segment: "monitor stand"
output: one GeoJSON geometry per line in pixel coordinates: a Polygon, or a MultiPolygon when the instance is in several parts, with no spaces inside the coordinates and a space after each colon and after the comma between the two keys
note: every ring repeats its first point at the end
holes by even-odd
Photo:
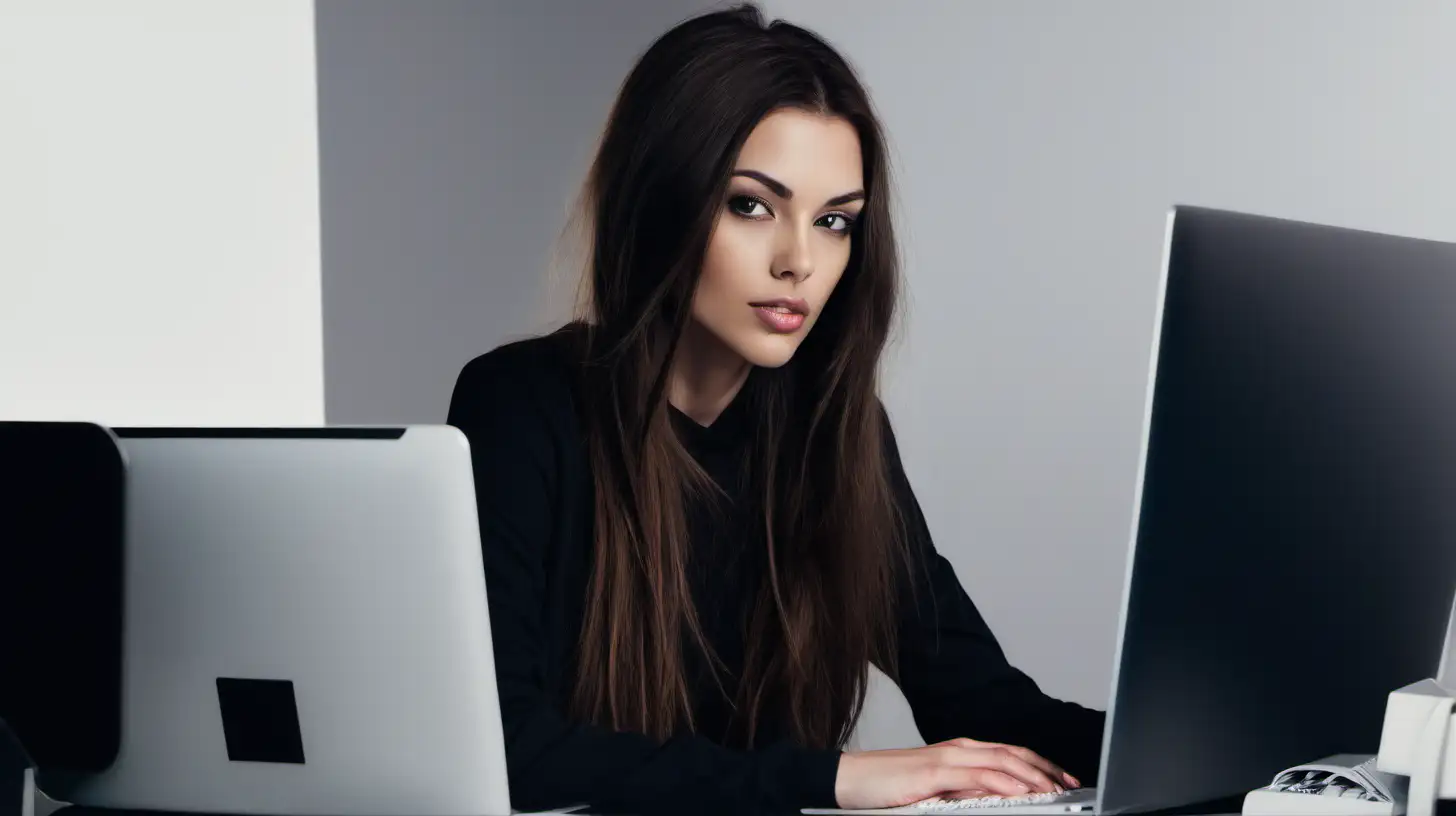
{"type": "Polygon", "coordinates": [[[23,770],[20,786],[20,797],[21,803],[20,816],[48,816],[65,807],[65,803],[59,803],[51,799],[35,786],[34,769],[28,767],[23,770]]]}

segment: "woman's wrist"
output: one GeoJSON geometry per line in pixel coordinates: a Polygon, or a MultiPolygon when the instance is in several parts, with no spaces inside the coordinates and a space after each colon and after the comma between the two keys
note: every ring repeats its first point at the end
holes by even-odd
{"type": "Polygon", "coordinates": [[[857,757],[849,752],[841,752],[837,764],[833,789],[835,801],[835,807],[844,807],[843,803],[851,797],[851,786],[854,774],[854,768],[857,757]]]}

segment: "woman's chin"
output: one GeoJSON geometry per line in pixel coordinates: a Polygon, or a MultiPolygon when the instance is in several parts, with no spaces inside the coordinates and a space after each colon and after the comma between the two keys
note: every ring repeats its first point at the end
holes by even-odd
{"type": "Polygon", "coordinates": [[[746,361],[755,366],[766,368],[779,368],[791,361],[799,346],[801,338],[797,333],[793,335],[766,335],[749,339],[736,344],[737,349],[746,361]]]}

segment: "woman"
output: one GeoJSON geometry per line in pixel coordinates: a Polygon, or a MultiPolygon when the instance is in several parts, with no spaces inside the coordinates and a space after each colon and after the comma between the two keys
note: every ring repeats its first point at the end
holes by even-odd
{"type": "Polygon", "coordinates": [[[941,794],[1048,792],[1096,775],[1104,715],[1048,696],[1009,664],[946,561],[935,552],[876,393],[876,368],[890,328],[899,285],[884,142],[864,90],[842,58],[814,35],[742,7],[690,19],[656,41],[624,82],[587,182],[584,212],[591,225],[589,314],[551,334],[501,346],[466,365],[455,388],[448,421],[466,433],[473,451],[513,806],[524,810],[588,803],[596,810],[738,813],[897,806],[941,794]],[[930,746],[899,751],[841,752],[862,705],[871,662],[899,683],[930,746]]]}

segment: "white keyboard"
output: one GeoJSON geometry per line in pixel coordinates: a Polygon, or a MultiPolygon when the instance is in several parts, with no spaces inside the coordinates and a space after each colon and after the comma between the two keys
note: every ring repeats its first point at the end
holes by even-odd
{"type": "Polygon", "coordinates": [[[988,808],[999,808],[1052,803],[1068,797],[1065,793],[1036,793],[1011,796],[991,795],[961,799],[953,798],[933,797],[908,806],[920,812],[933,813],[952,812],[988,808]]]}
{"type": "Polygon", "coordinates": [[[1091,811],[1096,802],[1096,790],[1092,788],[1082,788],[1060,793],[1039,793],[1010,796],[991,795],[962,799],[946,797],[934,797],[899,807],[855,810],[845,809],[803,809],[803,814],[849,814],[917,816],[921,814],[943,816],[954,814],[971,814],[985,810],[1012,809],[1015,814],[1071,814],[1091,811]]]}

